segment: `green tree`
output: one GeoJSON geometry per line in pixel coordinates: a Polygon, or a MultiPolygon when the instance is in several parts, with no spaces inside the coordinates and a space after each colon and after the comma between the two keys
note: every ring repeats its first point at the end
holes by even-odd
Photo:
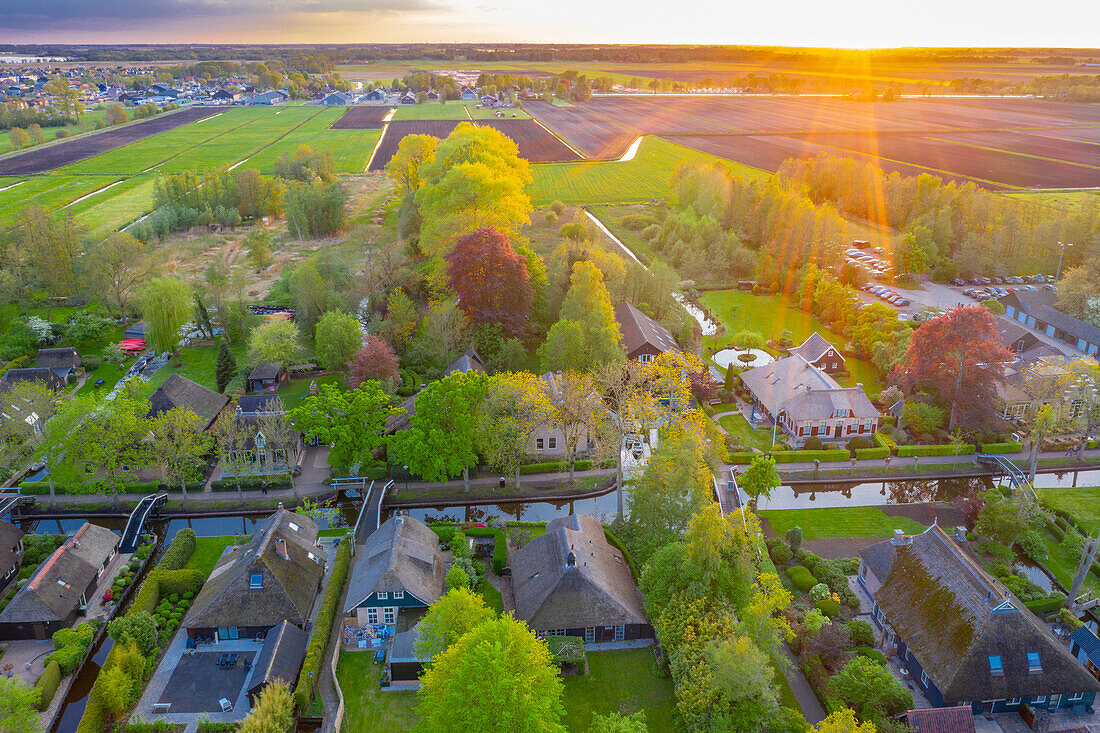
{"type": "Polygon", "coordinates": [[[141,311],[146,324],[146,340],[149,346],[160,353],[169,352],[174,353],[177,349],[182,326],[188,322],[193,313],[190,287],[182,281],[172,277],[161,277],[152,279],[141,293],[141,311]]]}
{"type": "Polygon", "coordinates": [[[606,715],[594,715],[587,733],[647,733],[648,729],[644,711],[640,710],[630,715],[622,713],[610,713],[606,715]]]}
{"type": "Polygon", "coordinates": [[[135,682],[120,665],[113,665],[108,667],[100,672],[96,685],[100,687],[103,702],[113,720],[118,720],[123,716],[131,704],[135,695],[135,682]]]}
{"type": "Polygon", "coordinates": [[[983,492],[984,502],[975,523],[975,530],[978,534],[1009,547],[1013,545],[1017,539],[1027,528],[1027,521],[1024,515],[1018,498],[1008,495],[995,487],[983,492]]]}
{"type": "Polygon", "coordinates": [[[931,266],[937,250],[933,234],[928,228],[914,224],[898,242],[895,259],[899,272],[914,275],[918,275],[927,271],[931,266]]]}
{"type": "Polygon", "coordinates": [[[43,727],[37,711],[39,693],[37,689],[23,684],[19,677],[0,677],[0,729],[6,733],[41,733],[43,727]]]}
{"type": "Polygon", "coordinates": [[[773,458],[757,454],[753,459],[751,465],[741,476],[738,481],[738,485],[745,490],[748,495],[754,499],[761,496],[770,497],[770,492],[780,485],[780,478],[773,458]]]}
{"type": "Polygon", "coordinates": [[[363,345],[363,338],[358,320],[355,316],[338,311],[329,311],[322,316],[315,327],[315,351],[321,364],[330,371],[336,371],[346,367],[348,362],[363,345]]]}
{"type": "Polygon", "coordinates": [[[271,252],[271,234],[262,228],[254,228],[245,238],[244,244],[247,249],[249,261],[257,272],[261,272],[274,262],[271,252]]]}
{"type": "Polygon", "coordinates": [[[461,588],[466,589],[470,588],[469,576],[460,565],[452,564],[445,577],[445,585],[448,590],[461,588]]]}
{"type": "Polygon", "coordinates": [[[129,118],[128,114],[121,104],[118,103],[108,104],[105,117],[107,124],[112,126],[125,123],[129,118]]]}
{"type": "Polygon", "coordinates": [[[124,392],[110,402],[97,403],[94,398],[79,401],[86,415],[79,429],[66,437],[63,462],[69,465],[67,472],[70,476],[90,476],[92,481],[107,485],[114,495],[115,503],[119,504],[119,489],[123,483],[133,480],[134,473],[130,468],[145,465],[149,459],[149,446],[145,439],[149,433],[150,422],[146,417],[150,407],[146,400],[139,400],[124,392]]]}
{"type": "Polygon", "coordinates": [[[224,393],[228,384],[236,374],[238,369],[236,361],[227,344],[224,340],[219,340],[218,349],[215,362],[215,375],[217,390],[220,393],[224,393]]]}
{"type": "Polygon", "coordinates": [[[535,375],[525,372],[498,373],[489,379],[482,408],[479,429],[481,451],[490,464],[502,472],[514,472],[515,488],[519,488],[520,467],[534,433],[549,421],[553,409],[542,388],[542,382],[535,375]]]}
{"type": "Polygon", "coordinates": [[[253,363],[274,361],[283,362],[292,362],[298,358],[302,352],[299,327],[290,320],[277,319],[266,322],[254,328],[250,335],[249,340],[248,359],[253,363]]]}
{"type": "Polygon", "coordinates": [[[409,429],[397,432],[390,440],[389,449],[395,461],[409,467],[410,471],[428,481],[446,481],[461,472],[465,489],[469,491],[469,465],[477,460],[476,448],[479,435],[479,413],[486,389],[486,376],[471,371],[466,373],[456,372],[430,384],[415,397],[415,413],[411,416],[409,429]]]}
{"type": "Polygon", "coordinates": [[[903,407],[901,415],[901,423],[906,426],[916,435],[931,434],[943,427],[946,416],[944,410],[934,405],[914,400],[907,400],[903,407]]]}
{"type": "Polygon", "coordinates": [[[393,413],[388,396],[376,381],[367,381],[353,390],[345,391],[332,384],[322,385],[318,395],[306,398],[301,405],[291,410],[289,414],[295,426],[309,437],[315,437],[330,445],[329,463],[338,474],[347,475],[351,468],[370,460],[370,451],[381,446],[383,433],[387,420],[393,413]]]}
{"type": "Polygon", "coordinates": [[[206,421],[189,408],[177,407],[161,413],[150,420],[149,428],[153,441],[153,453],[163,466],[166,478],[177,480],[183,493],[183,504],[187,502],[187,482],[200,479],[203,474],[203,457],[213,448],[213,438],[205,431],[206,421]]]}
{"type": "Polygon", "coordinates": [[[557,371],[572,368],[582,368],[588,359],[586,339],[582,324],[574,320],[563,319],[558,321],[550,328],[545,341],[538,349],[537,354],[541,368],[546,371],[557,371]]]}
{"type": "Polygon", "coordinates": [[[294,699],[286,684],[280,682],[265,687],[247,716],[237,729],[237,733],[292,733],[296,726],[294,699]]]}
{"type": "Polygon", "coordinates": [[[876,733],[877,729],[873,722],[861,722],[856,719],[855,712],[850,709],[834,712],[812,729],[813,733],[876,733]]]}
{"type": "Polygon", "coordinates": [[[803,539],[803,533],[800,526],[792,526],[785,534],[786,539],[793,555],[798,553],[803,539]]]}
{"type": "Polygon", "coordinates": [[[406,294],[401,287],[392,289],[387,299],[387,311],[386,316],[377,329],[371,329],[388,341],[399,354],[404,354],[409,343],[415,333],[419,314],[419,310],[416,305],[406,294]]]}
{"type": "Polygon", "coordinates": [[[495,617],[494,612],[486,606],[482,597],[465,587],[459,587],[450,590],[430,606],[427,613],[420,622],[415,643],[415,651],[417,658],[425,662],[436,659],[459,640],[464,635],[482,623],[495,617]]]}
{"type": "Polygon", "coordinates": [[[108,235],[85,259],[85,265],[88,269],[87,286],[102,294],[109,315],[127,316],[133,291],[149,274],[147,246],[126,232],[115,232],[108,235]]]}
{"type": "Polygon", "coordinates": [[[12,127],[9,133],[9,138],[12,145],[15,149],[21,149],[30,145],[31,145],[31,137],[26,131],[18,127],[12,127]]]}
{"type": "Polygon", "coordinates": [[[534,635],[523,622],[507,615],[482,623],[465,634],[447,650],[434,659],[431,667],[422,678],[422,687],[418,694],[419,730],[435,733],[464,733],[471,731],[490,733],[560,733],[565,730],[559,721],[565,712],[562,704],[563,684],[545,643],[534,635]]]}
{"type": "Polygon", "coordinates": [[[764,339],[759,332],[748,330],[742,330],[734,335],[731,340],[735,347],[742,349],[763,349],[766,345],[764,339]]]}
{"type": "Polygon", "coordinates": [[[150,613],[144,611],[136,613],[131,613],[115,618],[109,623],[108,630],[109,636],[121,645],[131,641],[141,654],[150,654],[158,644],[159,638],[156,620],[150,613]]]}
{"type": "Polygon", "coordinates": [[[695,671],[696,674],[710,674],[713,685],[721,695],[722,703],[710,712],[721,721],[716,727],[720,730],[750,731],[759,728],[759,724],[778,703],[773,684],[773,674],[766,655],[750,640],[742,636],[735,637],[710,642],[705,653],[706,668],[695,671]]]}
{"type": "Polygon", "coordinates": [[[624,356],[620,332],[608,291],[604,284],[602,272],[591,262],[581,261],[575,264],[570,280],[571,284],[561,308],[561,319],[574,321],[580,324],[584,335],[586,350],[584,362],[572,365],[574,369],[583,371],[606,364],[623,360],[624,356]]]}
{"type": "Polygon", "coordinates": [[[855,712],[861,720],[878,722],[912,708],[913,696],[889,670],[874,660],[866,657],[856,656],[828,681],[830,691],[855,712]]]}

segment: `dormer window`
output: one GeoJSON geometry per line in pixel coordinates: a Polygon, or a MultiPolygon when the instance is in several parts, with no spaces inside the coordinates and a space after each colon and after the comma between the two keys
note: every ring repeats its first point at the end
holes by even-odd
{"type": "Polygon", "coordinates": [[[250,590],[262,590],[263,586],[263,577],[262,573],[254,573],[250,575],[250,590]]]}
{"type": "Polygon", "coordinates": [[[294,531],[298,531],[300,530],[300,526],[296,523],[292,522],[289,522],[288,525],[289,528],[294,531]]]}
{"type": "Polygon", "coordinates": [[[387,600],[388,598],[388,592],[377,592],[376,596],[378,600],[387,600]]]}
{"type": "Polygon", "coordinates": [[[1004,671],[1001,657],[998,655],[990,655],[988,658],[990,673],[993,676],[1004,676],[1004,671]]]}
{"type": "Polygon", "coordinates": [[[1029,674],[1037,674],[1042,673],[1042,668],[1040,658],[1038,652],[1027,652],[1028,670],[1029,674]]]}
{"type": "Polygon", "coordinates": [[[404,592],[402,591],[395,591],[393,594],[393,599],[396,600],[402,600],[404,596],[404,592]]]}
{"type": "Polygon", "coordinates": [[[261,432],[257,432],[255,437],[254,442],[256,446],[261,448],[265,447],[266,441],[265,437],[261,432]]]}

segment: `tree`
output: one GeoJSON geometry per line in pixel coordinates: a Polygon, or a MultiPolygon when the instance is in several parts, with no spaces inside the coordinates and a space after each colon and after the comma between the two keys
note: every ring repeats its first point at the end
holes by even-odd
{"type": "Polygon", "coordinates": [[[89,267],[90,280],[95,291],[103,294],[103,300],[110,315],[126,316],[132,292],[135,287],[146,279],[150,271],[147,260],[149,247],[126,232],[113,232],[106,237],[89,255],[85,260],[89,267]]]}
{"type": "Polygon", "coordinates": [[[1045,439],[1058,423],[1059,419],[1051,404],[1044,404],[1039,410],[1032,423],[1029,439],[1031,443],[1029,462],[1028,482],[1034,485],[1040,449],[1045,439]]]}
{"type": "Polygon", "coordinates": [[[434,161],[439,139],[429,135],[407,135],[402,138],[397,151],[385,167],[387,177],[406,193],[415,193],[420,187],[423,181],[422,170],[434,161]]]}
{"type": "Polygon", "coordinates": [[[829,689],[862,720],[876,722],[908,710],[913,706],[913,696],[888,669],[871,658],[856,656],[828,681],[829,689]]]}
{"type": "Polygon", "coordinates": [[[292,733],[296,726],[294,699],[286,683],[280,682],[268,685],[261,691],[255,704],[237,729],[238,733],[292,733]]]}
{"type": "Polygon", "coordinates": [[[396,433],[390,440],[389,451],[395,460],[409,467],[410,471],[430,482],[445,481],[461,472],[465,489],[469,491],[469,466],[477,461],[480,408],[485,394],[487,378],[473,371],[465,373],[456,372],[430,384],[415,397],[416,412],[411,416],[409,429],[396,433]]]}
{"type": "Polygon", "coordinates": [[[562,703],[563,684],[544,641],[537,638],[523,622],[507,615],[481,623],[465,634],[437,658],[423,677],[417,708],[421,730],[442,733],[477,731],[488,733],[560,733],[565,730],[560,721],[564,711],[562,703]]]}
{"type": "Polygon", "coordinates": [[[785,534],[786,539],[793,555],[797,554],[803,539],[803,533],[800,526],[794,526],[787,530],[785,534]]]}
{"type": "Polygon", "coordinates": [[[277,361],[282,362],[293,362],[301,355],[300,334],[298,326],[293,321],[282,319],[276,319],[263,323],[252,330],[249,339],[248,360],[253,363],[277,361]]]}
{"type": "Polygon", "coordinates": [[[711,675],[713,685],[721,695],[722,701],[712,713],[719,719],[718,729],[745,731],[758,729],[759,724],[778,703],[773,683],[773,672],[766,655],[745,636],[734,637],[710,642],[705,653],[706,667],[698,672],[711,675]]]}
{"type": "Polygon", "coordinates": [[[574,320],[561,319],[552,326],[547,334],[545,342],[539,347],[537,353],[541,367],[545,371],[558,371],[571,368],[584,368],[588,360],[586,339],[582,324],[574,320]]]}
{"type": "Polygon", "coordinates": [[[359,321],[355,316],[337,311],[329,311],[322,316],[315,327],[315,351],[322,365],[330,371],[336,371],[346,366],[348,362],[364,344],[359,321]]]}
{"type": "Polygon", "coordinates": [[[993,315],[979,306],[960,306],[950,310],[943,316],[925,322],[913,334],[904,361],[891,373],[891,379],[900,383],[910,393],[919,388],[933,388],[950,407],[948,430],[952,432],[964,412],[980,416],[994,410],[996,387],[1003,378],[1003,366],[1013,360],[1012,353],[1002,345],[993,315]]]}
{"type": "Polygon", "coordinates": [[[592,262],[580,261],[574,265],[570,281],[570,288],[562,304],[560,313],[561,319],[578,322],[584,335],[585,357],[583,363],[573,365],[574,369],[584,370],[623,360],[622,336],[601,271],[592,262]]]}
{"type": "Polygon", "coordinates": [[[931,266],[937,250],[933,234],[927,227],[914,224],[898,242],[895,259],[899,272],[914,275],[925,273],[931,266]]]}
{"type": "Polygon", "coordinates": [[[125,123],[129,120],[129,115],[120,103],[113,103],[108,105],[106,110],[105,119],[108,125],[112,126],[125,123]]]}
{"type": "Polygon", "coordinates": [[[877,729],[873,722],[859,722],[856,717],[855,712],[850,709],[845,709],[831,714],[812,729],[813,733],[876,733],[877,729]]]}
{"type": "Polygon", "coordinates": [[[745,490],[747,494],[755,500],[761,496],[768,498],[772,490],[778,487],[781,483],[774,459],[768,456],[755,455],[749,468],[741,476],[737,484],[745,490]]]}
{"type": "Polygon", "coordinates": [[[347,364],[348,373],[345,382],[350,390],[369,380],[377,380],[388,393],[394,392],[400,379],[399,370],[399,360],[387,341],[372,335],[367,337],[362,347],[356,351],[347,364]]]}
{"type": "Polygon", "coordinates": [[[180,330],[193,314],[190,287],[182,281],[172,277],[160,277],[150,280],[141,295],[141,310],[146,323],[146,340],[149,346],[160,353],[168,352],[175,353],[180,339],[180,330]]]}
{"type": "Polygon", "coordinates": [[[528,450],[528,445],[535,432],[549,421],[552,407],[542,388],[542,382],[534,375],[526,372],[499,373],[489,379],[482,408],[479,433],[482,453],[493,467],[505,473],[514,471],[515,487],[519,488],[520,465],[528,450]]]}
{"type": "Polygon", "coordinates": [[[82,403],[88,410],[82,424],[66,441],[64,461],[72,467],[74,473],[90,474],[97,483],[105,482],[110,488],[118,506],[120,485],[131,480],[133,475],[129,468],[144,465],[149,460],[149,447],[145,440],[149,432],[149,421],[146,417],[150,407],[146,400],[139,400],[124,392],[110,402],[98,403],[82,403]]]}
{"type": "Polygon", "coordinates": [[[257,431],[262,434],[266,442],[266,446],[273,450],[284,450],[287,462],[283,466],[295,498],[298,496],[295,484],[293,471],[295,466],[292,459],[294,444],[300,440],[298,432],[292,429],[286,415],[275,412],[263,414],[257,422],[257,431]]]}
{"type": "Polygon", "coordinates": [[[764,339],[759,332],[748,330],[742,330],[734,335],[731,340],[735,347],[742,349],[763,349],[766,345],[764,339]]]}
{"type": "Polygon", "coordinates": [[[17,677],[0,677],[0,730],[12,733],[41,733],[43,726],[37,711],[40,690],[26,685],[17,677]]]}
{"type": "Polygon", "coordinates": [[[457,303],[472,324],[501,324],[508,336],[521,336],[526,335],[533,297],[525,260],[513,250],[508,238],[494,227],[482,227],[458,239],[451,250],[445,256],[448,282],[459,298],[457,303]]]}
{"type": "Polygon", "coordinates": [[[909,399],[904,405],[901,414],[901,424],[907,427],[915,435],[931,434],[943,427],[944,411],[934,405],[909,399]]]}
{"type": "Polygon", "coordinates": [[[587,733],[647,733],[648,729],[644,711],[640,710],[630,715],[622,713],[610,713],[606,715],[594,715],[587,733]]]}
{"type": "Polygon", "coordinates": [[[415,651],[417,658],[426,663],[437,658],[454,644],[464,635],[482,623],[495,617],[494,611],[486,606],[482,597],[465,587],[458,587],[450,590],[429,607],[427,614],[421,619],[415,645],[415,651]]]}
{"type": "Polygon", "coordinates": [[[468,320],[453,300],[437,300],[430,304],[428,311],[421,323],[420,331],[412,345],[412,350],[417,356],[422,355],[424,361],[432,362],[441,370],[451,363],[468,348],[468,320]]]}
{"type": "Polygon", "coordinates": [[[238,369],[236,361],[227,344],[224,340],[219,340],[217,353],[215,363],[215,375],[217,390],[220,393],[224,393],[228,384],[236,374],[238,369]]]}
{"type": "Polygon", "coordinates": [[[573,483],[578,444],[582,437],[596,432],[597,424],[604,414],[601,398],[596,383],[590,376],[573,371],[567,371],[557,376],[551,384],[544,383],[551,406],[549,424],[561,432],[564,438],[569,469],[569,482],[573,483]]]}
{"type": "Polygon", "coordinates": [[[652,408],[652,400],[647,399],[647,381],[644,367],[637,362],[627,361],[622,363],[608,363],[594,370],[592,374],[603,395],[609,412],[606,419],[598,421],[599,430],[596,434],[598,453],[603,460],[612,459],[616,464],[617,518],[622,522],[624,507],[624,478],[623,465],[626,439],[640,430],[652,408]]]}
{"type": "Polygon", "coordinates": [[[392,289],[387,299],[386,318],[373,330],[380,336],[390,343],[397,352],[403,353],[409,342],[415,333],[419,315],[419,311],[415,303],[407,296],[401,287],[392,289]]]}
{"type": "Polygon", "coordinates": [[[757,575],[757,582],[750,601],[741,611],[740,631],[749,638],[762,651],[774,661],[781,662],[784,654],[784,643],[794,636],[785,617],[778,613],[790,606],[792,599],[791,593],[784,588],[776,574],[762,572],[757,575]]]}
{"type": "Polygon", "coordinates": [[[253,432],[250,427],[238,419],[235,413],[230,411],[223,411],[214,424],[213,433],[218,445],[222,463],[232,472],[237,488],[239,501],[243,501],[243,491],[241,481],[242,474],[252,466],[246,454],[253,432]]]}
{"type": "Polygon", "coordinates": [[[248,251],[248,259],[257,272],[261,272],[273,263],[273,258],[271,252],[271,234],[265,230],[260,228],[254,228],[245,238],[244,244],[248,251]]]}
{"type": "Polygon", "coordinates": [[[457,588],[468,589],[470,588],[469,576],[462,567],[456,564],[452,564],[445,577],[445,585],[448,590],[457,589],[457,588]]]}
{"type": "Polygon", "coordinates": [[[15,149],[21,149],[30,145],[31,145],[31,137],[26,131],[18,127],[12,127],[9,133],[9,138],[12,145],[15,149]]]}
{"type": "Polygon", "coordinates": [[[308,397],[289,413],[294,425],[309,437],[315,437],[330,445],[329,462],[337,473],[345,475],[354,467],[370,460],[370,450],[380,447],[386,422],[393,413],[389,398],[377,382],[368,381],[347,392],[332,384],[322,385],[318,395],[308,397]]]}
{"type": "Polygon", "coordinates": [[[978,513],[975,530],[979,534],[1010,548],[1028,527],[1019,498],[1007,495],[995,487],[983,493],[984,502],[978,513]]]}
{"type": "Polygon", "coordinates": [[[188,408],[177,407],[163,412],[151,419],[149,429],[152,436],[154,453],[164,468],[166,478],[177,480],[183,493],[183,504],[187,501],[187,481],[200,478],[203,472],[202,457],[213,447],[213,439],[205,431],[205,420],[188,408]]]}

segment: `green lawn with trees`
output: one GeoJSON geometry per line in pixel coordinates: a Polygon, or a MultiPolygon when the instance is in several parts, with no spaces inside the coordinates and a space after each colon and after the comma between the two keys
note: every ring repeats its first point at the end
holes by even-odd
{"type": "Polygon", "coordinates": [[[1077,487],[1073,488],[1052,488],[1040,489],[1042,500],[1045,505],[1071,515],[1080,527],[1094,534],[1100,527],[1100,487],[1077,487]]]}
{"type": "Polygon", "coordinates": [[[777,510],[763,510],[759,512],[761,518],[766,519],[776,534],[781,537],[791,528],[796,526],[801,527],[804,540],[856,537],[891,537],[894,529],[901,529],[909,535],[924,531],[925,526],[907,517],[888,516],[879,507],[837,507],[833,508],[777,510]]]}
{"type": "Polygon", "coordinates": [[[673,731],[673,713],[675,706],[673,683],[669,677],[656,677],[654,656],[651,649],[588,652],[589,675],[565,676],[565,723],[568,729],[577,733],[588,731],[594,715],[605,715],[612,712],[631,714],[640,710],[645,712],[647,726],[650,731],[673,731]]]}
{"type": "Polygon", "coordinates": [[[414,729],[418,721],[415,710],[416,693],[411,691],[382,691],[377,684],[385,666],[373,663],[374,651],[342,651],[336,672],[345,698],[345,730],[401,733],[414,729]]]}

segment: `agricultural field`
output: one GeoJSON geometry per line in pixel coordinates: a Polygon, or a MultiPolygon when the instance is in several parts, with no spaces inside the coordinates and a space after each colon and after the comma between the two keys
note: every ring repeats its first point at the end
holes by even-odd
{"type": "Polygon", "coordinates": [[[534,163],[549,162],[565,162],[581,160],[580,156],[539,124],[531,120],[494,119],[496,120],[478,120],[477,125],[483,127],[490,127],[497,130],[513,140],[518,145],[520,156],[534,163]]]}
{"type": "Polygon", "coordinates": [[[330,126],[331,129],[360,129],[375,128],[380,129],[383,125],[386,117],[393,109],[388,105],[381,105],[377,106],[359,106],[347,108],[342,114],[339,119],[330,126]]]}
{"type": "Polygon", "coordinates": [[[160,115],[151,119],[48,145],[38,146],[26,152],[0,159],[0,175],[18,175],[38,173],[54,170],[61,167],[197,121],[217,114],[221,109],[214,107],[184,109],[174,113],[160,115]]]}
{"type": "Polygon", "coordinates": [[[638,135],[616,123],[597,115],[582,107],[576,106],[565,107],[538,102],[531,102],[527,108],[545,126],[588,158],[603,160],[619,158],[638,135]]]}
{"type": "Polygon", "coordinates": [[[424,134],[444,139],[460,122],[456,120],[424,120],[422,121],[395,121],[388,124],[384,135],[370,163],[370,171],[377,172],[384,170],[385,165],[397,152],[400,142],[405,136],[415,134],[424,134]]]}
{"type": "Polygon", "coordinates": [[[451,120],[494,119],[496,112],[503,112],[506,119],[527,119],[531,116],[522,108],[495,109],[480,107],[480,102],[473,100],[460,101],[452,100],[446,102],[432,101],[421,104],[398,105],[392,120],[399,121],[436,120],[451,120]]]}

